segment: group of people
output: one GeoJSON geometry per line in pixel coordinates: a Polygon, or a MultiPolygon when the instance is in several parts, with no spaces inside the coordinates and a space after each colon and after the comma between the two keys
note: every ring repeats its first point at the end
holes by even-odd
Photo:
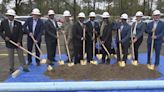
{"type": "MultiPolygon", "coordinates": [[[[109,53],[113,53],[111,47],[112,41],[115,37],[116,48],[117,60],[118,62],[122,60],[126,62],[128,53],[128,49],[131,41],[130,42],[131,37],[134,44],[134,52],[135,58],[133,59],[138,61],[138,50],[143,40],[143,34],[145,31],[148,35],[147,42],[148,54],[147,65],[151,64],[150,56],[151,46],[152,39],[154,39],[155,59],[155,64],[156,68],[159,64],[160,58],[160,53],[163,35],[164,35],[164,23],[160,19],[160,11],[158,10],[153,11],[152,18],[153,16],[153,21],[147,24],[142,21],[143,14],[140,10],[136,14],[136,21],[131,26],[127,23],[128,15],[125,13],[122,14],[119,22],[113,22],[110,20],[110,16],[108,12],[104,12],[102,15],[103,19],[101,23],[97,23],[95,20],[96,15],[95,12],[90,12],[88,21],[85,20],[86,16],[82,11],[78,15],[78,20],[74,23],[70,20],[71,14],[67,9],[63,14],[64,18],[63,28],[59,27],[56,19],[55,18],[55,13],[52,9],[48,11],[48,19],[44,23],[40,18],[41,14],[39,9],[36,8],[32,10],[31,17],[27,19],[23,25],[13,18],[17,15],[13,9],[9,9],[6,14],[7,18],[2,21],[0,27],[0,33],[3,39],[5,40],[7,49],[8,49],[10,69],[10,73],[14,73],[14,51],[15,49],[18,53],[19,60],[25,72],[29,72],[28,65],[32,64],[32,56],[28,53],[28,62],[26,65],[22,50],[18,47],[22,46],[22,40],[24,33],[27,34],[27,47],[29,52],[32,52],[33,46],[35,46],[36,56],[40,57],[40,53],[38,49],[35,45],[36,43],[40,48],[41,44],[43,32],[45,35],[45,39],[47,50],[47,61],[48,65],[53,65],[53,61],[55,61],[54,57],[56,56],[56,48],[58,43],[59,35],[57,35],[59,31],[65,32],[66,36],[67,44],[69,48],[70,54],[69,52],[70,57],[75,64],[80,63],[80,60],[84,59],[84,55],[83,51],[87,53],[87,59],[86,57],[88,63],[95,58],[95,53],[101,53],[103,54],[101,63],[110,63],[110,57],[106,58],[107,54],[106,50],[103,47],[100,52],[96,50],[95,42],[101,42],[106,48],[109,53]],[[10,41],[14,41],[18,45],[13,45],[10,41]],[[119,55],[122,50],[123,57],[119,55]],[[116,32],[116,35],[112,35],[113,32],[116,32]],[[153,37],[152,35],[154,31],[155,35],[153,37]],[[120,43],[122,48],[120,51],[120,43]],[[85,45],[85,49],[83,48],[85,45]]],[[[36,57],[36,62],[37,66],[40,66],[40,60],[36,57]]]]}

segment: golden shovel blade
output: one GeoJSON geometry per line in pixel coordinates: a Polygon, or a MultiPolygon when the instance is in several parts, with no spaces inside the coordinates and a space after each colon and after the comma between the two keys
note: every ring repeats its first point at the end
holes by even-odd
{"type": "Polygon", "coordinates": [[[138,66],[138,61],[137,60],[133,60],[131,63],[133,64],[131,65],[138,66]]]}
{"type": "Polygon", "coordinates": [[[87,61],[85,60],[80,60],[80,64],[83,65],[87,65],[87,61]]]}
{"type": "Polygon", "coordinates": [[[98,62],[94,60],[90,61],[91,64],[98,65],[98,62]]]}
{"type": "Polygon", "coordinates": [[[48,61],[46,59],[42,59],[41,62],[41,64],[44,64],[48,61]]]}
{"type": "Polygon", "coordinates": [[[153,65],[148,64],[147,67],[147,68],[151,70],[155,70],[155,66],[153,65]]]}
{"type": "Polygon", "coordinates": [[[63,60],[59,60],[58,63],[60,65],[64,65],[64,61],[63,60]]]}
{"type": "Polygon", "coordinates": [[[118,63],[120,67],[125,67],[126,66],[125,61],[119,61],[119,63],[118,63]]]}
{"type": "Polygon", "coordinates": [[[11,76],[13,77],[11,78],[16,78],[21,72],[22,71],[18,69],[14,72],[13,72],[11,76]]]}
{"type": "Polygon", "coordinates": [[[68,65],[70,67],[74,66],[74,63],[73,62],[69,62],[68,65]]]}
{"type": "Polygon", "coordinates": [[[50,65],[48,65],[47,69],[48,71],[52,71],[53,69],[54,68],[50,65]]]}
{"type": "Polygon", "coordinates": [[[132,55],[130,54],[126,57],[130,60],[132,57],[132,55]]]}
{"type": "Polygon", "coordinates": [[[96,54],[97,59],[100,60],[102,59],[102,54],[96,54]]]}

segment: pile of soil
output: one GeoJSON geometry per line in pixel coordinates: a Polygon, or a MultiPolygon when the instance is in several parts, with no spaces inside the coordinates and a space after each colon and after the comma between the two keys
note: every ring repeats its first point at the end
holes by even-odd
{"type": "Polygon", "coordinates": [[[102,64],[96,65],[88,64],[84,66],[77,64],[77,65],[70,67],[69,67],[66,65],[62,66],[58,66],[54,68],[54,70],[50,72],[51,71],[47,71],[44,73],[47,77],[48,76],[53,79],[57,79],[72,80],[80,81],[81,80],[90,80],[99,81],[116,80],[140,80],[149,79],[153,79],[157,78],[161,76],[161,73],[157,71],[153,71],[148,69],[146,65],[140,65],[136,66],[130,65],[126,65],[126,67],[122,68],[115,64],[116,65],[110,65],[102,64]]]}

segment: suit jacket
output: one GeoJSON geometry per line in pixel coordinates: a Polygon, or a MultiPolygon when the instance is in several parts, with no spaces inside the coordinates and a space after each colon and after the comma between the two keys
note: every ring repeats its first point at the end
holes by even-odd
{"type": "Polygon", "coordinates": [[[56,28],[50,19],[48,19],[45,23],[44,27],[45,25],[45,40],[48,41],[56,41],[57,39],[57,30],[58,26],[56,21],[55,20],[56,26],[56,28]]]}
{"type": "MultiPolygon", "coordinates": [[[[145,23],[141,21],[141,22],[137,24],[136,31],[136,36],[138,40],[140,37],[143,37],[143,32],[145,32],[146,28],[146,24],[145,23]]],[[[132,31],[134,31],[135,24],[136,22],[132,24],[132,31]]]]}
{"type": "MultiPolygon", "coordinates": [[[[44,27],[43,21],[40,19],[38,19],[37,22],[34,33],[34,37],[37,41],[41,41],[41,37],[43,33],[44,27]]],[[[28,33],[33,32],[33,18],[31,17],[26,20],[24,26],[23,24],[23,28],[25,32],[26,33],[30,34],[28,33]]]]}
{"type": "MultiPolygon", "coordinates": [[[[11,40],[17,43],[19,43],[17,42],[21,43],[22,46],[23,31],[22,28],[22,24],[19,22],[15,20],[14,21],[13,30],[10,30],[9,23],[8,19],[6,19],[2,21],[0,27],[0,33],[3,39],[5,40],[5,37],[7,37],[11,40]]],[[[18,47],[12,44],[8,41],[5,41],[7,49],[8,48],[16,48],[18,47]]]]}
{"type": "MultiPolygon", "coordinates": [[[[162,39],[164,35],[164,22],[160,21],[159,21],[156,29],[155,34],[157,37],[157,39],[155,39],[155,43],[160,43],[161,44],[162,43],[162,39]]],[[[147,33],[148,33],[148,37],[147,42],[150,43],[151,43],[152,39],[151,35],[152,37],[152,31],[154,23],[154,21],[147,24],[146,34],[147,33]]]]}
{"type": "Polygon", "coordinates": [[[73,33],[72,31],[73,37],[73,42],[74,46],[82,46],[82,42],[81,38],[83,37],[83,27],[79,24],[81,23],[77,22],[73,25],[73,30],[72,28],[73,33]]]}
{"type": "MultiPolygon", "coordinates": [[[[125,43],[129,43],[130,38],[131,28],[129,24],[127,23],[123,23],[123,27],[124,26],[121,32],[121,40],[123,44],[125,43]]],[[[121,27],[121,23],[117,23],[116,25],[115,23],[114,29],[117,30],[116,40],[116,44],[119,40],[118,37],[118,29],[122,28],[121,27]]]]}
{"type": "Polygon", "coordinates": [[[98,23],[96,22],[95,21],[94,27],[92,26],[91,20],[90,22],[89,20],[86,24],[86,39],[88,43],[92,43],[93,32],[93,28],[95,27],[96,35],[97,37],[100,33],[100,28],[98,23]]]}
{"type": "Polygon", "coordinates": [[[106,42],[104,43],[109,43],[109,45],[112,40],[112,33],[113,27],[113,23],[112,23],[108,21],[106,25],[104,26],[103,33],[101,37],[101,40],[104,41],[106,42]]]}

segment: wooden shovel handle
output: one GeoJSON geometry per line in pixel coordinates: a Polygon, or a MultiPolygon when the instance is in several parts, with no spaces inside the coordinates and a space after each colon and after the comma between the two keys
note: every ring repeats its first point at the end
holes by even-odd
{"type": "Polygon", "coordinates": [[[102,42],[99,38],[99,40],[102,46],[108,55],[109,57],[110,55],[110,54],[106,47],[102,42]]]}
{"type": "Polygon", "coordinates": [[[59,58],[61,61],[61,52],[60,43],[59,36],[59,32],[57,30],[57,42],[58,46],[59,58]]]}
{"type": "MultiPolygon", "coordinates": [[[[152,57],[154,45],[154,43],[155,31],[153,31],[152,36],[152,41],[151,46],[150,59],[150,64],[152,64],[152,57]]],[[[153,30],[155,30],[154,28],[153,30]]]]}
{"type": "MultiPolygon", "coordinates": [[[[120,58],[122,62],[122,45],[119,41],[119,46],[120,58]]],[[[121,40],[121,30],[119,28],[118,32],[118,36],[120,42],[121,40]]]]}
{"type": "Polygon", "coordinates": [[[62,34],[63,33],[65,44],[68,56],[69,62],[71,62],[70,52],[68,46],[68,41],[67,43],[65,32],[63,30],[62,34]]]}
{"type": "Polygon", "coordinates": [[[21,49],[31,55],[40,60],[41,60],[39,57],[31,53],[31,52],[20,46],[18,46],[18,44],[11,40],[9,40],[9,42],[21,49]]]}
{"type": "Polygon", "coordinates": [[[34,42],[35,40],[34,36],[31,36],[32,39],[35,45],[39,51],[39,52],[42,56],[43,53],[41,49],[39,48],[38,44],[34,42]]]}

